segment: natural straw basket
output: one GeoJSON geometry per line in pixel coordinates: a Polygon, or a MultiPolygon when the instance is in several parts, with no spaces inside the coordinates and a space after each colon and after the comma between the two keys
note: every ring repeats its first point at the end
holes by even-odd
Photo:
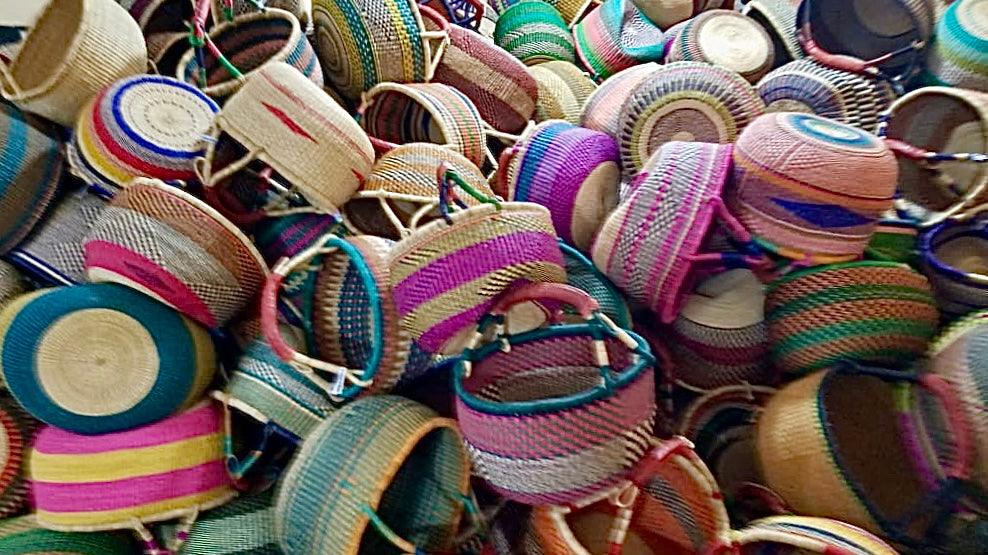
{"type": "Polygon", "coordinates": [[[524,0],[512,5],[499,16],[494,35],[495,43],[529,66],[553,60],[575,63],[575,52],[572,35],[559,12],[549,3],[537,0],[524,0]]]}
{"type": "Polygon", "coordinates": [[[399,552],[410,553],[442,552],[451,546],[465,505],[471,507],[469,484],[469,461],[455,422],[439,416],[426,407],[407,399],[391,396],[374,396],[357,401],[335,413],[316,429],[296,456],[280,487],[276,507],[276,530],[285,553],[332,553],[344,555],[399,552]]]}
{"type": "Polygon", "coordinates": [[[616,326],[599,312],[599,305],[583,291],[562,284],[530,284],[509,291],[480,322],[453,373],[457,415],[476,473],[504,498],[528,504],[565,504],[609,489],[622,481],[647,450],[655,421],[654,359],[645,340],[616,326]],[[556,303],[575,308],[584,321],[580,324],[560,324],[518,334],[506,333],[506,313],[515,305],[529,301],[556,303]]]}
{"type": "Polygon", "coordinates": [[[27,111],[38,114],[64,126],[71,127],[84,103],[105,87],[121,78],[146,72],[147,66],[147,53],[141,30],[125,9],[112,0],[50,0],[30,30],[14,60],[9,66],[0,59],[0,95],[27,111]]]}
{"type": "Polygon", "coordinates": [[[786,515],[769,517],[752,522],[739,531],[732,533],[732,547],[716,553],[741,553],[745,555],[767,555],[781,552],[792,553],[832,555],[897,555],[899,552],[880,538],[862,529],[837,520],[824,518],[786,515]]]}
{"type": "Polygon", "coordinates": [[[720,8],[732,2],[732,0],[633,0],[648,18],[662,29],[667,30],[677,24],[688,20],[706,10],[720,8]]]}
{"type": "Polygon", "coordinates": [[[99,533],[60,532],[45,529],[38,524],[36,516],[32,514],[0,521],[0,552],[15,555],[46,555],[52,553],[79,555],[134,555],[136,546],[131,538],[124,534],[111,532],[99,533]]]}
{"type": "Polygon", "coordinates": [[[99,434],[137,427],[164,418],[197,402],[214,376],[217,366],[215,350],[206,330],[167,307],[132,290],[113,284],[92,284],[42,290],[19,297],[0,312],[0,348],[4,381],[18,402],[39,420],[69,431],[86,434],[99,434]]]}
{"type": "Polygon", "coordinates": [[[660,66],[651,62],[633,66],[615,74],[602,83],[587,99],[583,107],[579,123],[582,127],[603,132],[617,139],[620,132],[620,117],[621,109],[628,96],[660,66]]]}
{"type": "Polygon", "coordinates": [[[25,474],[27,451],[33,441],[39,422],[22,409],[15,399],[4,393],[0,398],[0,517],[7,517],[21,513],[28,501],[30,486],[25,474]]]}
{"type": "Polygon", "coordinates": [[[690,20],[679,30],[676,36],[670,38],[671,44],[666,46],[666,62],[685,61],[706,62],[735,72],[754,84],[774,66],[774,46],[766,31],[754,20],[731,10],[712,10],[705,12],[690,20]]]}
{"type": "Polygon", "coordinates": [[[935,39],[928,52],[925,80],[934,84],[988,92],[988,14],[984,0],[960,0],[952,3],[937,23],[935,39]]]}
{"type": "Polygon", "coordinates": [[[559,119],[578,125],[583,105],[595,89],[593,81],[570,62],[554,61],[537,65],[528,69],[529,74],[534,78],[537,84],[538,98],[534,119],[538,122],[559,119]]]}
{"type": "Polygon", "coordinates": [[[662,30],[644,16],[632,0],[608,0],[599,7],[590,12],[583,20],[576,24],[573,30],[576,52],[583,66],[591,72],[596,80],[605,80],[620,71],[641,63],[662,61],[664,51],[664,43],[662,30]]]}
{"type": "Polygon", "coordinates": [[[741,13],[759,23],[768,34],[772,41],[775,57],[775,67],[797,60],[805,59],[805,55],[797,37],[797,17],[798,7],[801,0],[751,0],[740,9],[741,13]]]}
{"type": "Polygon", "coordinates": [[[985,263],[985,257],[988,252],[988,230],[983,219],[976,217],[966,221],[948,220],[929,230],[920,237],[919,247],[924,272],[932,282],[937,301],[945,316],[955,318],[974,311],[988,308],[988,267],[985,263]]]}

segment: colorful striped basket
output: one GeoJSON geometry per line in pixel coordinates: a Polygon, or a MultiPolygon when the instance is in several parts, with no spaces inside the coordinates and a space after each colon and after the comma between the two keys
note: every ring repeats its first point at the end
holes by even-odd
{"type": "Polygon", "coordinates": [[[789,63],[776,69],[764,77],[756,86],[769,112],[797,112],[810,113],[859,128],[870,133],[876,132],[881,118],[896,97],[887,82],[854,73],[829,68],[809,59],[804,59],[789,63]]]}
{"type": "Polygon", "coordinates": [[[886,217],[879,221],[865,250],[866,258],[873,260],[907,263],[916,266],[918,262],[918,245],[919,233],[915,223],[895,217],[886,217]]]}
{"type": "Polygon", "coordinates": [[[762,284],[751,270],[735,269],[713,276],[701,282],[687,298],[679,315],[671,326],[669,344],[676,363],[672,373],[678,384],[689,389],[707,390],[725,386],[748,384],[771,385],[776,377],[765,360],[768,351],[764,318],[765,295],[762,284]]]}
{"type": "Polygon", "coordinates": [[[939,313],[929,281],[921,274],[900,263],[863,261],[815,267],[792,273],[770,284],[765,303],[765,314],[771,361],[783,372],[801,374],[821,369],[843,360],[892,365],[908,363],[924,353],[937,328],[939,313]]]}
{"type": "Polygon", "coordinates": [[[184,183],[197,179],[192,160],[204,154],[205,148],[201,144],[202,137],[208,132],[219,109],[215,102],[194,87],[169,77],[144,75],[124,79],[103,90],[80,111],[68,157],[73,173],[92,187],[100,187],[108,194],[112,194],[140,176],[184,183]]]}
{"type": "Polygon", "coordinates": [[[245,79],[272,63],[284,62],[290,65],[314,84],[321,87],[323,83],[323,72],[312,45],[307,40],[295,16],[284,10],[271,8],[243,15],[231,21],[226,21],[215,26],[208,33],[209,40],[225,59],[221,59],[209,48],[203,49],[201,62],[196,49],[188,49],[179,62],[176,77],[191,85],[199,86],[204,93],[220,101],[227,99],[244,85],[245,79]]]}
{"type": "Polygon", "coordinates": [[[810,264],[830,263],[851,260],[861,256],[880,217],[891,208],[898,172],[894,154],[878,137],[857,128],[809,114],[783,112],[767,114],[757,119],[742,132],[735,145],[733,179],[724,197],[732,211],[757,239],[761,246],[784,257],[810,264]]]}
{"type": "MultiPolygon", "coordinates": [[[[431,143],[414,142],[397,146],[380,156],[358,192],[342,207],[346,223],[352,231],[397,240],[407,236],[421,226],[439,218],[437,173],[443,164],[454,171],[472,187],[483,195],[494,196],[486,178],[474,163],[452,148],[431,143]]],[[[472,207],[480,203],[473,197],[465,195],[464,202],[472,207]]]]}
{"type": "Polygon", "coordinates": [[[87,235],[84,248],[87,275],[91,281],[120,283],[152,296],[209,328],[221,327],[244,308],[263,286],[267,268],[260,254],[245,235],[211,207],[186,192],[154,180],[138,179],[117,195],[87,235]]]}
{"type": "Polygon", "coordinates": [[[5,254],[23,240],[38,223],[54,196],[62,175],[63,157],[59,132],[54,125],[42,119],[28,114],[13,105],[0,101],[0,254],[5,254]]]}
{"type": "Polygon", "coordinates": [[[580,251],[560,240],[560,248],[564,258],[567,277],[567,284],[585,292],[598,303],[601,312],[622,329],[632,329],[633,325],[631,311],[624,297],[614,284],[594,266],[593,262],[580,251]]]}
{"type": "Polygon", "coordinates": [[[258,209],[220,210],[240,224],[252,225],[265,217],[301,211],[289,207],[288,198],[297,192],[318,212],[334,212],[352,196],[370,170],[374,160],[373,148],[368,138],[353,119],[337,102],[288,64],[278,62],[267,64],[248,78],[240,91],[224,106],[210,135],[218,142],[207,142],[206,161],[199,167],[207,198],[218,210],[223,206],[222,195],[245,174],[262,175],[255,187],[271,194],[258,209]],[[227,149],[222,148],[225,139],[233,140],[227,149]],[[272,170],[279,179],[270,178],[272,170]]]}
{"type": "Polygon", "coordinates": [[[346,98],[356,99],[380,83],[421,83],[431,81],[449,40],[446,30],[450,24],[433,10],[421,6],[414,0],[312,0],[312,14],[315,33],[314,42],[328,82],[346,98]],[[428,31],[425,25],[425,18],[440,26],[439,31],[428,31]]]}
{"type": "Polygon", "coordinates": [[[985,264],[985,254],[988,250],[988,232],[982,220],[972,220],[959,222],[948,220],[925,232],[920,238],[919,247],[923,270],[932,283],[938,305],[946,317],[955,318],[976,311],[988,308],[988,268],[985,264]]]}
{"type": "Polygon", "coordinates": [[[858,527],[836,520],[824,518],[786,515],[769,517],[750,523],[744,528],[732,535],[733,546],[740,551],[724,551],[731,553],[741,553],[745,555],[770,555],[780,553],[804,553],[828,555],[896,555],[900,552],[880,538],[858,527]]]}
{"type": "MultiPolygon", "coordinates": [[[[225,505],[202,514],[189,531],[188,539],[181,549],[181,555],[282,555],[275,529],[274,501],[273,488],[265,492],[243,495],[225,505]]],[[[162,535],[173,535],[178,532],[176,525],[164,525],[160,527],[162,535]]]]}
{"type": "Polygon", "coordinates": [[[591,249],[595,265],[634,301],[653,310],[665,324],[675,320],[695,281],[708,271],[761,263],[760,255],[753,254],[750,236],[728,212],[720,199],[722,189],[728,177],[731,163],[731,146],[702,143],[669,142],[661,146],[648,162],[629,194],[603,224],[591,249]],[[722,224],[744,249],[745,254],[721,253],[700,253],[716,222],[722,224]]]}
{"type": "Polygon", "coordinates": [[[603,132],[617,139],[620,133],[620,120],[621,108],[628,97],[639,85],[650,77],[652,73],[660,68],[658,64],[649,62],[634,66],[615,74],[602,83],[585,102],[579,124],[583,127],[594,130],[603,132]]]}
{"type": "Polygon", "coordinates": [[[16,267],[4,261],[0,260],[0,309],[13,299],[26,291],[28,284],[16,267]]]}
{"type": "Polygon", "coordinates": [[[525,545],[528,555],[583,555],[600,553],[636,555],[685,555],[714,552],[722,545],[729,545],[729,521],[717,484],[704,464],[680,437],[659,444],[638,467],[630,481],[597,495],[563,506],[538,506],[533,510],[525,545]]]}
{"type": "Polygon", "coordinates": [[[54,553],[61,555],[134,555],[136,547],[132,539],[123,534],[113,533],[94,533],[58,532],[45,529],[39,525],[34,515],[28,515],[0,521],[0,552],[9,555],[48,555],[54,553]]]}
{"type": "Polygon", "coordinates": [[[662,61],[664,50],[664,40],[662,30],[649,20],[639,9],[632,0],[608,0],[592,11],[574,27],[573,33],[577,56],[584,67],[588,69],[597,81],[603,81],[620,71],[642,63],[662,61]]]}
{"type": "Polygon", "coordinates": [[[745,127],[764,112],[764,104],[753,87],[736,73],[727,69],[700,62],[680,62],[663,65],[638,85],[623,104],[619,121],[619,142],[621,147],[624,174],[629,180],[642,170],[646,162],[661,145],[671,141],[691,141],[726,144],[734,142],[745,127]]]}
{"type": "Polygon", "coordinates": [[[590,77],[572,63],[561,61],[551,61],[529,68],[528,73],[536,79],[538,95],[534,120],[540,122],[557,119],[565,120],[573,124],[578,124],[583,107],[587,100],[595,90],[596,86],[590,77]]]}
{"type": "Polygon", "coordinates": [[[495,29],[494,40],[496,44],[529,66],[553,60],[566,61],[572,63],[576,61],[573,37],[558,10],[549,3],[538,0],[524,0],[513,4],[499,15],[495,29]]]}
{"type": "Polygon", "coordinates": [[[732,10],[717,9],[704,12],[686,23],[675,36],[669,38],[670,43],[666,45],[666,62],[687,61],[706,62],[737,73],[754,84],[774,66],[774,46],[767,32],[754,20],[732,10]]]}
{"type": "Polygon", "coordinates": [[[603,133],[582,128],[567,122],[550,120],[535,127],[515,145],[508,164],[499,169],[507,199],[518,202],[533,202],[548,208],[558,236],[583,251],[589,251],[594,236],[607,215],[616,207],[620,177],[620,160],[618,147],[614,139],[603,133]]]}
{"type": "Polygon", "coordinates": [[[984,0],[960,0],[952,3],[937,23],[934,40],[928,51],[925,80],[934,84],[988,92],[988,14],[984,0]]]}
{"type": "Polygon", "coordinates": [[[124,77],[144,73],[147,67],[147,53],[141,30],[125,9],[112,0],[65,0],[48,2],[29,31],[13,61],[9,65],[0,59],[0,95],[27,112],[35,113],[66,127],[71,127],[84,104],[105,87],[124,77]]]}
{"type": "Polygon", "coordinates": [[[421,227],[393,248],[390,265],[391,290],[402,321],[402,328],[428,353],[458,353],[463,340],[480,317],[488,312],[498,296],[516,282],[563,282],[567,279],[549,210],[533,203],[497,203],[490,200],[479,206],[448,213],[447,194],[451,179],[458,180],[461,189],[464,182],[450,171],[442,180],[440,208],[443,218],[421,227]]]}
{"type": "Polygon", "coordinates": [[[427,407],[403,398],[391,396],[373,396],[358,401],[333,414],[306,441],[280,486],[275,512],[276,532],[285,553],[331,553],[344,555],[399,552],[412,553],[441,552],[451,546],[464,508],[474,507],[469,490],[469,461],[455,422],[439,416],[427,407]]]}
{"type": "Polygon", "coordinates": [[[605,491],[620,483],[649,447],[656,414],[655,398],[654,359],[645,340],[618,327],[599,311],[599,304],[581,290],[562,284],[532,284],[510,290],[481,321],[453,371],[457,415],[476,474],[503,498],[527,504],[564,504],[605,491]],[[529,301],[559,303],[576,309],[585,322],[552,326],[514,335],[506,330],[506,313],[515,305],[529,301]],[[480,344],[484,336],[492,339],[480,344]]]}
{"type": "Polygon", "coordinates": [[[113,284],[91,284],[40,290],[15,299],[0,314],[0,367],[7,387],[21,405],[37,419],[66,430],[83,434],[99,434],[137,427],[166,417],[193,404],[201,397],[215,374],[217,363],[213,345],[206,330],[163,305],[132,290],[113,284]]]}
{"type": "Polygon", "coordinates": [[[797,60],[805,59],[805,56],[797,36],[797,12],[801,0],[750,0],[739,11],[744,15],[759,23],[768,34],[772,41],[775,58],[775,67],[797,60]]]}
{"type": "Polygon", "coordinates": [[[988,97],[987,93],[943,87],[925,87],[913,91],[898,99],[884,115],[878,133],[893,149],[899,162],[900,173],[896,209],[907,218],[918,221],[923,226],[932,226],[974,205],[988,201],[988,97]]]}
{"type": "MultiPolygon", "coordinates": [[[[33,441],[39,423],[19,406],[16,400],[3,393],[0,397],[0,517],[7,517],[21,513],[27,503],[30,487],[25,475],[25,470],[27,450],[33,441]]],[[[3,543],[1,530],[0,531],[0,547],[3,543]]]]}

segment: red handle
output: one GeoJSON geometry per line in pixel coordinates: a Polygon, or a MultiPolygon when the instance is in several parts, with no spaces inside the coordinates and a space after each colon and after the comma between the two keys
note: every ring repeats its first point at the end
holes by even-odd
{"type": "Polygon", "coordinates": [[[693,447],[691,442],[685,438],[680,436],[676,436],[668,440],[665,440],[659,445],[650,450],[631,472],[630,480],[638,487],[645,487],[651,477],[655,475],[658,467],[673,455],[678,453],[685,454],[692,452],[693,447]]]}
{"type": "Polygon", "coordinates": [[[575,287],[564,284],[552,283],[532,283],[516,287],[502,295],[494,306],[491,312],[496,315],[505,315],[511,307],[524,302],[549,300],[561,302],[576,309],[582,317],[589,318],[596,312],[600,310],[599,303],[585,292],[575,287]]]}
{"type": "Polygon", "coordinates": [[[439,30],[442,31],[448,32],[450,26],[450,22],[429,6],[419,5],[417,3],[420,13],[424,16],[428,18],[434,23],[439,26],[439,30]]]}
{"type": "Polygon", "coordinates": [[[808,56],[825,66],[853,73],[863,73],[870,68],[872,64],[851,56],[834,54],[827,52],[817,45],[810,35],[810,31],[808,26],[804,26],[798,33],[798,37],[802,47],[808,56]]]}
{"type": "Polygon", "coordinates": [[[260,304],[261,318],[261,325],[263,334],[277,356],[287,362],[293,360],[295,352],[287,343],[281,335],[277,320],[277,304],[278,296],[284,277],[276,272],[271,272],[268,277],[263,287],[260,304]]]}
{"type": "Polygon", "coordinates": [[[889,149],[893,151],[896,155],[900,155],[907,158],[915,160],[922,160],[926,158],[929,153],[929,151],[915,146],[900,140],[896,139],[885,138],[884,140],[889,149]]]}

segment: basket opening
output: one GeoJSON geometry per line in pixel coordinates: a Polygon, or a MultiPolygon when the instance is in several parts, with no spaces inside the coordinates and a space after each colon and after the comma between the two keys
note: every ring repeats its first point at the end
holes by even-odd
{"type": "MultiPolygon", "coordinates": [[[[393,240],[398,240],[402,238],[399,231],[385,214],[378,198],[354,198],[346,203],[343,208],[349,222],[360,231],[364,233],[369,233],[393,240]]],[[[408,228],[415,212],[422,206],[418,203],[401,200],[386,199],[384,200],[401,223],[408,228]]],[[[438,215],[438,210],[433,210],[426,216],[419,219],[418,226],[424,225],[434,220],[438,215]]]]}
{"type": "MultiPolygon", "coordinates": [[[[256,70],[290,45],[297,23],[286,13],[284,17],[273,15],[275,12],[269,10],[263,16],[246,16],[252,19],[240,19],[210,35],[221,53],[243,74],[256,70]]],[[[234,79],[208,49],[204,49],[205,64],[207,73],[207,86],[215,86],[234,79]]],[[[185,70],[186,82],[195,84],[197,65],[193,56],[185,70]]]]}
{"type": "MultiPolygon", "coordinates": [[[[596,504],[584,510],[572,513],[566,517],[566,522],[576,539],[590,554],[609,553],[609,535],[614,523],[615,516],[613,508],[605,504],[596,504]]],[[[665,537],[657,530],[643,526],[633,518],[623,545],[622,554],[627,555],[686,555],[693,554],[694,550],[678,544],[665,537]]]]}
{"type": "MultiPolygon", "coordinates": [[[[313,321],[319,354],[330,362],[350,368],[364,368],[372,355],[375,342],[374,334],[377,324],[370,308],[370,292],[361,277],[356,265],[343,251],[338,250],[323,257],[323,267],[317,278],[313,321]]],[[[379,266],[386,255],[382,254],[378,260],[366,260],[371,267],[379,266]]],[[[375,287],[374,294],[379,293],[375,287]]]]}
{"type": "Polygon", "coordinates": [[[936,256],[944,263],[967,274],[977,274],[988,277],[988,243],[983,238],[967,236],[961,236],[943,243],[936,249],[936,256]]]}
{"type": "MultiPolygon", "coordinates": [[[[921,37],[921,30],[916,28],[902,0],[815,0],[811,5],[810,19],[812,23],[813,37],[824,50],[836,54],[848,54],[866,60],[870,60],[909,45],[912,41],[921,37]]],[[[895,58],[881,67],[888,69],[896,67],[908,61],[909,55],[895,58]]]]}
{"type": "Polygon", "coordinates": [[[164,0],[158,3],[146,20],[147,22],[143,29],[145,36],[155,33],[166,32],[181,32],[186,30],[184,21],[191,21],[194,16],[193,2],[183,1],[164,0]]]}
{"type": "Polygon", "coordinates": [[[16,85],[25,92],[44,86],[47,82],[65,70],[65,63],[70,62],[69,55],[75,53],[72,44],[80,30],[84,17],[84,0],[64,0],[56,2],[50,2],[40,15],[36,25],[28,34],[11,67],[11,72],[16,85]]]}
{"type": "MultiPolygon", "coordinates": [[[[456,525],[455,515],[462,510],[463,479],[467,463],[458,433],[447,427],[441,427],[433,430],[422,437],[403,463],[384,492],[376,509],[377,514],[396,534],[428,552],[438,551],[447,547],[447,542],[456,530],[450,527],[456,525]]],[[[362,540],[359,553],[390,554],[402,553],[372,527],[367,527],[362,540]]]]}
{"type": "Polygon", "coordinates": [[[444,145],[448,142],[444,128],[445,122],[437,120],[429,110],[418,100],[402,92],[389,90],[376,95],[373,103],[367,109],[363,119],[368,134],[382,140],[399,144],[414,142],[424,142],[444,145]]]}

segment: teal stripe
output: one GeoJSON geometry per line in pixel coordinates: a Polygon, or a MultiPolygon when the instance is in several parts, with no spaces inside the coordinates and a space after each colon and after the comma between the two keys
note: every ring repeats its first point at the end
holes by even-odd
{"type": "Polygon", "coordinates": [[[840,339],[854,337],[901,335],[929,339],[935,330],[933,324],[904,319],[890,318],[886,319],[872,319],[837,323],[813,329],[787,336],[779,341],[772,350],[773,354],[778,358],[807,347],[840,339]]]}
{"type": "Polygon", "coordinates": [[[7,136],[0,159],[0,196],[6,194],[8,189],[15,181],[23,165],[27,147],[27,141],[28,125],[24,119],[24,114],[18,109],[8,105],[3,106],[7,121],[7,136]]]}
{"type": "Polygon", "coordinates": [[[771,322],[780,320],[790,315],[813,309],[835,304],[868,300],[892,300],[905,302],[910,301],[932,305],[936,304],[928,291],[906,286],[894,285],[852,285],[841,287],[833,287],[821,290],[787,302],[766,314],[766,320],[771,322]]]}
{"type": "Polygon", "coordinates": [[[0,227],[0,253],[15,247],[25,233],[25,229],[33,226],[39,218],[47,203],[43,203],[44,198],[52,195],[61,167],[62,157],[56,141],[40,130],[32,128],[26,120],[24,113],[15,108],[4,105],[9,121],[7,140],[0,155],[0,199],[8,193],[8,189],[16,183],[18,175],[23,168],[28,145],[29,132],[35,133],[39,139],[48,142],[47,159],[43,161],[45,170],[41,183],[31,184],[34,188],[32,199],[19,213],[17,219],[6,228],[0,227]]]}

